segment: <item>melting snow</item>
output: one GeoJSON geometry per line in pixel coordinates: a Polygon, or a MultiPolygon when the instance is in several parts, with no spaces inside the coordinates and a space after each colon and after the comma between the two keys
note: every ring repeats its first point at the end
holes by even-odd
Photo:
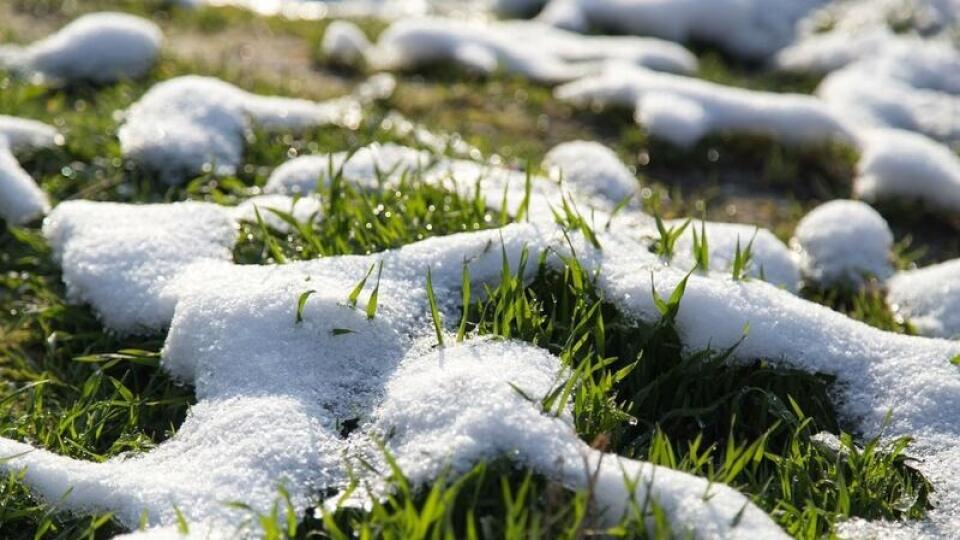
{"type": "Polygon", "coordinates": [[[389,76],[382,75],[373,78],[356,90],[353,95],[320,103],[301,99],[257,96],[218,79],[198,76],[179,77],[157,84],[127,111],[126,118],[118,133],[124,156],[157,173],[170,183],[180,183],[186,175],[212,169],[226,173],[232,172],[240,162],[245,144],[254,126],[269,130],[298,130],[316,126],[334,124],[355,127],[362,117],[363,103],[389,96],[393,92],[394,82],[389,76]]]}
{"type": "Polygon", "coordinates": [[[794,27],[799,20],[820,4],[822,0],[551,0],[538,19],[576,31],[586,32],[593,28],[600,28],[626,34],[651,35],[679,42],[696,41],[712,43],[738,56],[755,59],[765,58],[791,42],[794,36],[794,27]]]}
{"type": "Polygon", "coordinates": [[[11,46],[0,46],[0,66],[20,71],[42,82],[67,83],[82,81],[104,83],[139,77],[149,71],[158,56],[163,35],[156,25],[142,18],[120,13],[102,12],[79,17],[56,33],[25,47],[11,46]]]}
{"type": "Polygon", "coordinates": [[[54,128],[36,121],[0,115],[0,218],[13,225],[22,224],[49,211],[50,205],[46,195],[16,160],[14,153],[28,149],[53,146],[57,142],[58,134],[54,128]]]}
{"type": "Polygon", "coordinates": [[[846,200],[834,200],[818,207],[805,216],[798,224],[791,243],[799,254],[801,267],[806,278],[817,283],[828,285],[840,283],[860,283],[865,274],[884,280],[892,274],[891,257],[894,238],[887,223],[881,215],[869,206],[861,202],[846,200]]]}
{"type": "Polygon", "coordinates": [[[770,136],[779,141],[794,144],[822,144],[833,139],[849,140],[850,134],[841,118],[829,111],[821,101],[812,96],[753,91],[730,87],[689,77],[656,72],[640,67],[612,63],[602,74],[588,76],[556,88],[555,95],[560,99],[582,105],[613,105],[636,108],[636,120],[651,133],[681,146],[690,146],[709,133],[719,131],[746,132],[770,136]]]}
{"type": "Polygon", "coordinates": [[[382,33],[377,43],[367,54],[367,61],[378,69],[402,70],[444,61],[453,62],[484,73],[491,73],[499,69],[520,74],[540,82],[555,83],[570,80],[598,70],[602,63],[614,59],[662,70],[685,73],[696,70],[696,58],[683,47],[673,43],[651,38],[586,36],[557,29],[535,22],[514,21],[508,22],[472,22],[452,19],[425,18],[421,19],[401,19],[382,33]]]}
{"type": "Polygon", "coordinates": [[[912,323],[919,333],[935,337],[960,338],[960,259],[947,262],[919,269],[899,272],[888,281],[888,302],[898,312],[912,323]]]}
{"type": "MultiPolygon", "coordinates": [[[[552,220],[540,215],[533,223],[431,239],[377,255],[333,257],[278,266],[237,266],[229,259],[239,211],[204,203],[141,206],[71,201],[55,209],[44,229],[62,264],[72,297],[92,303],[110,329],[125,332],[169,326],[162,367],[194,387],[199,401],[177,435],[151,452],[98,464],[73,461],[0,438],[0,455],[16,455],[6,467],[27,467],[26,482],[48,500],[58,500],[70,485],[75,490],[58,505],[79,511],[112,510],[131,527],[146,509],[154,535],[171,530],[179,507],[199,534],[231,536],[238,511],[221,503],[242,494],[255,510],[266,511],[274,500],[276,483],[284,480],[298,510],[307,507],[321,488],[343,486],[346,462],[377,453],[370,437],[393,433],[385,442],[416,483],[430,480],[448,463],[460,471],[476,460],[506,454],[573,487],[584,487],[592,470],[597,472],[596,498],[610,520],[618,518],[628,499],[622,473],[640,478],[637,496],[653,493],[675,524],[696,530],[701,537],[785,537],[773,521],[734,490],[697,478],[591,450],[575,436],[568,411],[557,418],[543,415],[505,383],[510,381],[534,396],[543,394],[564,375],[558,359],[530,345],[481,339],[436,350],[428,315],[424,279],[428,266],[447,321],[458,297],[462,265],[466,262],[477,285],[499,279],[501,241],[512,265],[518,263],[520,251],[566,253],[569,249],[552,220]],[[345,301],[350,290],[372,264],[384,262],[377,315],[372,321],[345,301]],[[359,416],[366,421],[348,440],[338,437],[337,422],[359,416]],[[300,324],[296,322],[296,301],[305,290],[316,291],[307,299],[300,324]],[[467,404],[454,396],[477,396],[467,404]]],[[[934,535],[956,530],[959,455],[952,449],[960,439],[960,374],[948,360],[960,352],[960,343],[884,333],[760,281],[733,281],[725,273],[691,274],[677,322],[686,349],[725,348],[742,341],[735,354],[838,377],[840,413],[869,436],[881,431],[889,410],[895,411],[886,435],[914,435],[922,469],[936,483],[941,503],[926,521],[893,525],[901,529],[934,535]]],[[[599,234],[603,250],[596,250],[574,233],[575,248],[588,268],[598,269],[605,296],[630,315],[649,322],[659,316],[650,296],[651,285],[663,293],[672,290],[687,272],[683,264],[668,265],[649,251],[650,222],[630,206],[599,234]]],[[[508,185],[525,174],[454,161],[439,165],[455,173],[452,183],[474,185],[475,178],[456,173],[486,171],[508,185]]],[[[781,261],[789,282],[797,276],[783,245],[758,234],[758,260],[781,261]]],[[[719,245],[747,230],[708,223],[708,236],[719,245]]],[[[531,212],[546,214],[550,209],[531,200],[531,212]]],[[[534,198],[557,196],[551,188],[534,198]]],[[[370,477],[375,494],[384,486],[370,477]]],[[[535,184],[558,186],[545,178],[535,184]]]]}

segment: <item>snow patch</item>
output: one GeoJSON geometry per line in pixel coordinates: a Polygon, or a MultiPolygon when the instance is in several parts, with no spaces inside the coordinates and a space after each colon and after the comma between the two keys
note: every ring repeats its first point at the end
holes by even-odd
{"type": "Polygon", "coordinates": [[[861,202],[846,200],[835,200],[819,206],[808,214],[798,223],[791,244],[798,253],[804,276],[811,281],[828,286],[836,284],[859,284],[866,274],[885,281],[893,272],[891,261],[894,237],[885,219],[871,207],[861,202]]]}
{"type": "Polygon", "coordinates": [[[356,25],[347,21],[332,21],[326,29],[321,44],[321,50],[328,59],[340,65],[353,66],[363,59],[364,52],[372,46],[363,31],[356,25]]]}
{"type": "Polygon", "coordinates": [[[0,65],[23,73],[42,83],[70,83],[83,81],[106,83],[140,77],[150,70],[157,58],[163,37],[161,31],[154,23],[142,18],[121,13],[102,12],[81,16],[55,33],[26,47],[6,46],[0,47],[0,65]]]}
{"type": "Polygon", "coordinates": [[[647,38],[586,36],[557,29],[535,22],[516,21],[504,22],[481,22],[434,18],[398,20],[381,34],[375,47],[367,52],[368,63],[379,69],[402,70],[440,62],[452,62],[483,73],[491,73],[499,69],[523,75],[533,80],[545,83],[563,82],[597,71],[604,62],[614,59],[655,69],[685,73],[696,70],[696,58],[681,46],[660,40],[647,38]]]}
{"type": "Polygon", "coordinates": [[[955,339],[960,338],[960,260],[953,260],[923,268],[898,272],[887,282],[888,290],[887,301],[895,311],[906,319],[923,335],[955,339]]]}
{"type": "Polygon", "coordinates": [[[821,0],[551,0],[537,19],[562,27],[581,32],[599,28],[625,34],[655,36],[677,42],[698,41],[714,44],[735,55],[750,59],[764,59],[793,40],[795,24],[813,9],[821,4],[821,0]]]}
{"type": "Polygon", "coordinates": [[[558,87],[554,93],[559,99],[583,106],[591,105],[628,107],[636,109],[636,118],[650,133],[680,146],[689,147],[706,134],[713,132],[744,132],[768,136],[787,144],[803,145],[824,144],[833,140],[850,141],[851,134],[845,122],[826,107],[823,102],[811,96],[754,91],[730,87],[688,77],[656,72],[640,67],[614,63],[599,75],[591,75],[558,87]]]}
{"type": "Polygon", "coordinates": [[[51,205],[46,195],[16,160],[14,153],[34,148],[50,147],[56,144],[59,136],[53,127],[36,121],[0,115],[0,218],[12,225],[21,225],[49,211],[51,205]]]}
{"type": "Polygon", "coordinates": [[[332,124],[355,128],[362,117],[364,104],[391,95],[395,81],[387,76],[376,76],[357,88],[351,96],[319,103],[301,99],[261,96],[249,93],[219,79],[196,76],[186,76],[168,80],[154,86],[127,111],[125,120],[118,133],[123,155],[144,167],[157,172],[169,183],[181,183],[187,175],[209,170],[227,174],[232,172],[240,162],[245,144],[255,126],[268,130],[296,130],[332,124]]]}

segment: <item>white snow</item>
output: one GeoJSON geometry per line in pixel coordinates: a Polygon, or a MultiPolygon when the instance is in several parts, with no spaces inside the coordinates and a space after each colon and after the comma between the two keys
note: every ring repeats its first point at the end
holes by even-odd
{"type": "Polygon", "coordinates": [[[783,143],[801,145],[824,144],[833,140],[848,141],[851,135],[844,121],[815,97],[797,94],[782,94],[734,88],[689,77],[656,72],[640,67],[611,63],[601,75],[590,75],[558,87],[554,93],[559,99],[581,105],[617,106],[635,108],[637,121],[651,133],[680,146],[690,146],[706,134],[714,132],[744,132],[769,136],[783,143]]]}
{"type": "Polygon", "coordinates": [[[906,319],[923,335],[955,339],[960,338],[960,260],[953,260],[923,268],[898,272],[887,282],[888,292],[887,301],[895,311],[906,319]]]}
{"type": "Polygon", "coordinates": [[[81,16],[55,33],[26,47],[0,46],[0,65],[22,72],[40,82],[49,83],[70,83],[80,81],[104,83],[140,77],[149,71],[158,56],[163,36],[160,30],[154,23],[142,18],[121,13],[103,12],[81,16]]]}
{"type": "Polygon", "coordinates": [[[544,156],[542,167],[549,172],[552,177],[576,188],[579,192],[594,197],[605,197],[615,202],[636,195],[640,185],[635,174],[628,169],[612,150],[598,143],[590,141],[574,141],[555,146],[544,156]]]}
{"type": "Polygon", "coordinates": [[[272,172],[264,188],[266,193],[305,194],[315,192],[329,184],[331,172],[334,176],[340,172],[344,178],[354,184],[369,189],[377,188],[380,180],[395,179],[426,167],[432,160],[428,153],[390,143],[383,145],[375,144],[358,149],[355,153],[341,152],[332,154],[310,155],[297,157],[282,164],[272,172]]]}
{"type": "MultiPolygon", "coordinates": [[[[278,194],[310,192],[324,176],[316,163],[279,175],[267,197],[233,208],[195,202],[160,205],[128,205],[79,201],[60,204],[45,221],[44,231],[61,265],[71,299],[90,303],[110,330],[130,333],[168,329],[161,367],[194,388],[199,401],[177,434],[150,453],[98,463],[70,460],[0,437],[0,468],[27,469],[26,484],[67,511],[113,510],[124,525],[134,527],[146,510],[151,536],[171,532],[177,507],[201,536],[233,537],[239,511],[222,503],[240,496],[257,511],[268,512],[282,480],[300,512],[324,489],[344,487],[348,464],[378,455],[374,439],[393,433],[385,442],[415,484],[429,481],[448,464],[458,473],[477,460],[505,454],[574,488],[593,484],[596,502],[611,522],[620,516],[631,496],[654,495],[673,524],[705,538],[786,538],[772,520],[735,490],[698,478],[592,450],[575,435],[568,410],[556,417],[543,414],[506,382],[539,397],[564,377],[559,359],[531,345],[480,339],[436,349],[423,282],[428,268],[447,324],[454,324],[463,264],[468,263],[476,291],[500,278],[500,243],[514,268],[526,246],[533,260],[545,252],[551,265],[574,249],[587,269],[597,271],[605,298],[639,321],[659,318],[650,290],[669,295],[692,266],[681,238],[677,261],[670,265],[648,250],[654,234],[648,217],[630,205],[606,227],[595,226],[602,249],[595,249],[575,231],[569,246],[550,213],[564,196],[600,225],[627,186],[627,170],[609,153],[582,143],[557,149],[547,164],[562,167],[571,180],[561,186],[548,178],[531,178],[530,223],[430,239],[376,255],[331,257],[276,266],[238,266],[230,261],[237,219],[249,219],[252,205],[288,208],[295,203],[278,194]],[[376,318],[347,303],[349,292],[371,266],[383,262],[376,318]],[[338,422],[360,417],[362,426],[346,440],[338,436],[338,422]],[[592,179],[577,168],[583,158],[598,161],[602,175],[592,179]],[[633,495],[627,492],[623,474],[640,480],[633,495]],[[297,322],[297,301],[305,291],[312,291],[297,322]]],[[[960,343],[885,333],[790,294],[800,275],[785,246],[764,230],[757,234],[753,272],[775,283],[731,279],[727,267],[738,235],[742,246],[755,232],[748,226],[707,223],[712,272],[691,274],[676,322],[686,351],[735,348],[735,359],[755,359],[837,377],[837,407],[844,419],[865,435],[915,436],[912,452],[925,459],[917,465],[935,484],[940,502],[925,520],[889,525],[915,535],[946,536],[960,527],[960,372],[948,361],[960,352],[960,343]]],[[[490,205],[498,206],[501,192],[516,209],[525,192],[526,173],[469,161],[442,159],[423,171],[427,180],[469,196],[479,181],[490,205]]],[[[355,167],[362,178],[387,154],[397,164],[421,157],[415,149],[370,147],[355,167]]],[[[695,99],[741,112],[749,106],[730,96],[709,97],[704,89],[695,99]]],[[[364,472],[374,495],[383,487],[381,477],[364,472]]],[[[370,280],[358,301],[364,306],[374,286],[370,280]]],[[[922,302],[903,303],[923,317],[922,302]]],[[[717,112],[713,126],[725,125],[717,112]]]]}
{"type": "Polygon", "coordinates": [[[824,285],[845,284],[859,284],[866,274],[885,281],[893,272],[891,262],[894,237],[888,225],[878,212],[866,204],[858,201],[844,200],[834,200],[819,206],[808,214],[798,223],[791,244],[798,254],[805,279],[824,285]]]}
{"type": "Polygon", "coordinates": [[[229,173],[239,164],[246,141],[251,136],[254,125],[269,130],[301,130],[309,127],[333,124],[349,127],[357,125],[362,117],[364,103],[385,97],[392,93],[394,81],[386,76],[374,77],[356,90],[353,95],[320,103],[301,99],[261,96],[249,93],[218,79],[198,76],[186,76],[168,80],[156,85],[128,110],[118,134],[124,156],[151,170],[156,171],[169,183],[179,183],[185,180],[185,176],[207,170],[229,173]]]}
{"type": "Polygon", "coordinates": [[[595,27],[625,34],[655,36],[678,42],[697,41],[711,43],[735,55],[751,59],[763,59],[793,41],[795,24],[814,8],[821,4],[821,0],[551,0],[537,19],[583,33],[595,27]]]}
{"type": "Polygon", "coordinates": [[[16,160],[14,153],[34,148],[49,147],[57,143],[59,135],[53,127],[36,121],[0,115],[0,218],[12,225],[20,225],[49,211],[50,204],[46,195],[16,160]]]}
{"type": "Polygon", "coordinates": [[[960,210],[960,158],[947,147],[922,135],[900,130],[885,129],[881,130],[868,130],[861,135],[861,157],[858,163],[858,174],[854,186],[854,195],[869,201],[887,199],[920,200],[931,207],[951,211],[960,210]]]}
{"type": "MultiPolygon", "coordinates": [[[[719,274],[730,275],[738,243],[743,254],[750,244],[752,257],[744,272],[749,277],[761,279],[791,292],[796,292],[800,282],[800,273],[799,268],[788,247],[768,230],[745,224],[710,222],[703,223],[699,220],[691,220],[683,234],[676,242],[674,255],[670,262],[671,266],[686,271],[694,269],[697,265],[693,250],[694,233],[700,235],[705,229],[709,251],[709,269],[719,274]]],[[[680,227],[687,220],[671,220],[666,223],[666,227],[680,227]]],[[[650,238],[659,238],[650,231],[650,238]]]]}
{"type": "Polygon", "coordinates": [[[453,62],[483,73],[491,73],[497,70],[520,74],[538,82],[555,83],[569,80],[597,71],[604,62],[615,59],[656,69],[685,73],[696,70],[696,58],[681,46],[657,39],[629,37],[603,37],[587,36],[560,30],[535,22],[516,21],[504,22],[481,22],[436,18],[400,19],[381,34],[374,48],[368,50],[367,61],[377,69],[402,70],[440,62],[453,62]]]}
{"type": "Polygon", "coordinates": [[[361,61],[366,50],[372,46],[363,31],[353,23],[346,21],[338,20],[331,22],[326,29],[321,44],[321,50],[328,59],[338,64],[352,66],[361,61]]]}

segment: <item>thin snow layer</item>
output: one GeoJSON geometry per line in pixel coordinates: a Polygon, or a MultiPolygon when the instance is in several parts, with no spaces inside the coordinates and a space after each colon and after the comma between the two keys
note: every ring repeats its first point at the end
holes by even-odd
{"type": "Polygon", "coordinates": [[[499,69],[523,75],[536,81],[547,83],[563,82],[597,71],[604,62],[616,60],[660,70],[684,73],[695,71],[697,65],[695,57],[681,46],[652,38],[587,36],[556,29],[536,22],[515,21],[507,22],[480,22],[435,18],[398,20],[382,33],[375,47],[368,51],[367,60],[375,68],[393,70],[409,69],[440,62],[453,62],[484,73],[491,73],[499,69]]]}
{"type": "MultiPolygon", "coordinates": [[[[745,275],[757,279],[761,279],[791,292],[796,292],[800,283],[800,273],[798,265],[787,246],[768,230],[749,225],[713,222],[704,223],[698,220],[691,220],[683,234],[676,242],[674,255],[670,262],[671,266],[689,271],[697,266],[694,250],[694,234],[700,236],[705,230],[709,252],[709,270],[721,274],[730,275],[738,245],[743,253],[750,246],[752,257],[745,269],[745,275]]],[[[686,220],[672,220],[667,223],[667,227],[678,227],[683,225],[686,220]]]]}
{"type": "Polygon", "coordinates": [[[636,108],[635,119],[651,133],[680,146],[690,146],[710,132],[745,132],[768,136],[787,144],[814,145],[836,140],[849,141],[851,136],[843,120],[827,108],[821,100],[811,96],[754,91],[730,87],[684,76],[655,72],[641,67],[614,64],[598,75],[590,75],[558,87],[554,93],[559,99],[581,105],[621,106],[636,108]]]}
{"type": "Polygon", "coordinates": [[[585,33],[595,27],[626,34],[655,36],[677,42],[698,41],[714,44],[735,55],[750,59],[764,59],[790,43],[794,37],[796,23],[814,8],[822,4],[822,0],[551,0],[537,19],[562,27],[585,33]]]}
{"type": "Polygon", "coordinates": [[[906,319],[923,335],[955,339],[960,338],[960,260],[953,260],[919,269],[898,272],[887,282],[888,292],[887,301],[895,311],[906,319]]]}
{"type": "Polygon", "coordinates": [[[363,31],[356,25],[347,21],[338,20],[332,22],[326,29],[321,44],[321,50],[326,57],[334,62],[344,65],[354,65],[363,59],[364,52],[372,46],[363,31]]]}
{"type": "Polygon", "coordinates": [[[890,129],[865,130],[860,136],[861,157],[858,163],[858,174],[854,184],[854,194],[858,197],[869,201],[889,199],[919,200],[934,208],[955,211],[960,209],[960,158],[947,147],[925,136],[907,131],[890,129]]]}
{"type": "Polygon", "coordinates": [[[82,81],[105,83],[142,76],[152,67],[159,53],[163,35],[156,25],[146,19],[121,13],[103,12],[81,16],[54,34],[25,47],[5,46],[0,47],[0,65],[26,74],[42,82],[67,83],[82,81]]]}
{"type": "Polygon", "coordinates": [[[144,167],[158,172],[170,183],[181,183],[187,175],[209,170],[226,173],[232,172],[240,162],[246,141],[251,137],[254,125],[269,130],[300,130],[311,127],[333,124],[356,127],[362,117],[362,106],[369,101],[386,97],[393,91],[393,78],[381,75],[373,78],[356,90],[353,95],[320,103],[301,99],[261,96],[249,93],[219,79],[196,76],[179,77],[157,84],[127,111],[126,118],[118,133],[123,155],[144,167]]]}
{"type": "Polygon", "coordinates": [[[859,284],[864,276],[873,276],[885,281],[893,272],[891,262],[894,237],[885,219],[874,209],[862,202],[847,200],[835,200],[819,206],[804,217],[798,224],[791,243],[799,255],[803,275],[809,280],[826,286],[840,283],[859,284]]]}
{"type": "Polygon", "coordinates": [[[14,152],[37,148],[53,146],[57,142],[58,134],[54,128],[36,121],[0,115],[0,217],[9,224],[18,225],[29,221],[49,211],[50,204],[46,195],[16,160],[14,152]]]}

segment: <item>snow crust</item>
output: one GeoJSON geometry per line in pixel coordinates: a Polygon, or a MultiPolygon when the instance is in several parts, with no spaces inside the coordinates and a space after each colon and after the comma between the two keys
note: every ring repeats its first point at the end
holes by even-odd
{"type": "Polygon", "coordinates": [[[858,201],[844,200],[834,200],[819,206],[808,214],[798,223],[791,244],[798,253],[804,276],[809,280],[823,285],[846,284],[860,284],[865,275],[884,280],[893,274],[891,261],[894,238],[888,224],[878,212],[866,204],[858,201]]]}
{"type": "Polygon", "coordinates": [[[832,140],[849,141],[852,135],[844,120],[832,112],[818,98],[797,94],[781,94],[740,89],[683,76],[656,72],[640,67],[611,63],[600,75],[591,75],[558,87],[554,93],[559,99],[579,105],[622,106],[636,109],[635,117],[650,133],[680,146],[689,147],[705,135],[714,132],[744,132],[765,135],[788,144],[823,144],[832,140]]]}
{"type": "Polygon", "coordinates": [[[122,13],[103,12],[80,16],[57,32],[26,47],[0,46],[0,65],[23,73],[42,83],[64,84],[82,81],[105,83],[140,77],[149,71],[158,56],[163,36],[159,28],[154,23],[142,18],[122,13]]]}
{"type": "Polygon", "coordinates": [[[158,172],[169,183],[180,183],[189,175],[212,169],[223,174],[232,172],[240,162],[246,141],[251,137],[254,126],[269,130],[301,130],[311,127],[335,124],[348,127],[358,125],[363,113],[362,108],[365,103],[388,96],[393,92],[394,80],[388,76],[382,75],[370,79],[354,91],[353,95],[320,103],[301,99],[261,96],[249,93],[219,79],[197,76],[178,77],[157,84],[127,111],[125,120],[118,133],[123,155],[144,167],[158,172]]]}
{"type": "Polygon", "coordinates": [[[59,136],[54,128],[38,121],[0,115],[0,218],[12,225],[21,225],[49,211],[51,205],[46,195],[16,160],[14,153],[35,148],[49,147],[56,144],[59,136]]]}
{"type": "Polygon", "coordinates": [[[923,335],[955,339],[960,338],[960,260],[954,260],[922,268],[898,272],[888,282],[888,302],[894,310],[904,317],[923,335]]]}
{"type": "Polygon", "coordinates": [[[497,70],[520,74],[539,82],[556,83],[570,80],[597,71],[604,62],[614,60],[672,72],[689,73],[697,68],[696,58],[680,45],[652,38],[588,36],[556,29],[544,24],[526,21],[480,22],[438,18],[410,18],[397,21],[381,34],[375,47],[367,51],[368,63],[378,69],[403,70],[441,62],[452,62],[483,73],[491,73],[497,70]]]}

